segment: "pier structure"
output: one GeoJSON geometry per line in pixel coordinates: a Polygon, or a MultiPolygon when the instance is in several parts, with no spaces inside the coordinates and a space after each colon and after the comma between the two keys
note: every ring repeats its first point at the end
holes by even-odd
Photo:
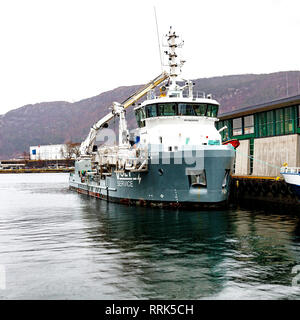
{"type": "Polygon", "coordinates": [[[70,172],[74,171],[74,159],[54,160],[40,160],[18,159],[14,159],[10,160],[0,160],[0,174],[17,173],[35,173],[56,172],[70,172]]]}
{"type": "Polygon", "coordinates": [[[239,139],[240,145],[236,151],[235,174],[241,176],[256,176],[275,177],[280,175],[280,169],[285,162],[291,167],[300,167],[300,95],[295,96],[282,99],[244,108],[219,115],[220,120],[217,124],[218,129],[227,126],[227,129],[221,132],[223,140],[232,139],[239,139]]]}
{"type": "Polygon", "coordinates": [[[261,104],[238,109],[235,111],[224,113],[219,116],[220,121],[216,125],[218,129],[228,127],[221,132],[223,141],[230,139],[238,139],[240,144],[236,151],[234,171],[232,182],[232,191],[233,197],[238,198],[238,203],[242,200],[269,202],[284,204],[292,204],[299,205],[298,201],[280,175],[280,168],[285,164],[291,167],[300,167],[300,95],[298,95],[261,104]]]}

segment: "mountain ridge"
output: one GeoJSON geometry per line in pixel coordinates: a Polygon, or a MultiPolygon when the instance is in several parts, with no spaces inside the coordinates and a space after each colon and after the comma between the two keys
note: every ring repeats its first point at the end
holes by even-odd
{"type": "MultiPolygon", "coordinates": [[[[114,101],[121,102],[143,85],[132,85],[130,86],[120,86],[114,89],[103,92],[98,95],[75,102],[59,101],[40,102],[35,104],[28,104],[10,111],[0,116],[0,159],[9,158],[28,151],[30,145],[54,144],[64,143],[70,140],[76,142],[82,141],[88,133],[90,127],[99,119],[108,113],[107,107],[114,101]]],[[[220,110],[219,114],[240,109],[249,106],[274,100],[293,95],[299,94],[299,87],[300,71],[283,71],[274,73],[248,74],[218,76],[207,78],[201,78],[193,80],[195,84],[194,90],[212,94],[214,98],[220,103],[220,110]],[[287,76],[288,78],[288,89],[287,86],[287,76]]],[[[127,116],[129,127],[133,127],[135,123],[133,108],[127,110],[127,116]]]]}

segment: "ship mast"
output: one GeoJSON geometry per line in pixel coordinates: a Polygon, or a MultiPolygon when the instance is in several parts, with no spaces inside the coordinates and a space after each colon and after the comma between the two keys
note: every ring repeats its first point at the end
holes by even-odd
{"type": "Polygon", "coordinates": [[[181,72],[181,68],[183,65],[185,61],[181,60],[182,61],[178,61],[178,57],[176,51],[177,48],[181,48],[182,47],[184,42],[178,43],[177,39],[180,37],[172,30],[172,27],[170,27],[169,33],[166,35],[169,49],[169,50],[164,52],[168,55],[169,59],[169,65],[168,63],[170,70],[169,74],[170,80],[170,84],[168,92],[168,96],[177,96],[177,97],[182,95],[182,91],[181,87],[177,85],[176,80],[178,76],[181,72]]]}

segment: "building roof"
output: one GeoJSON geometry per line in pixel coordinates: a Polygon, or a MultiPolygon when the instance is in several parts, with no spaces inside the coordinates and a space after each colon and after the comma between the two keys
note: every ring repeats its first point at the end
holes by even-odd
{"type": "Polygon", "coordinates": [[[300,95],[295,95],[297,96],[292,96],[284,98],[263,103],[257,105],[244,107],[237,110],[232,111],[220,114],[218,117],[221,120],[225,120],[253,114],[258,112],[267,111],[280,108],[285,107],[291,106],[296,104],[300,104],[300,95]]]}

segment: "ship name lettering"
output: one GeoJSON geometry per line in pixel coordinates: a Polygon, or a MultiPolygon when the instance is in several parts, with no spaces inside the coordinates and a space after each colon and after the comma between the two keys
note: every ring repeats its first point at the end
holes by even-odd
{"type": "Polygon", "coordinates": [[[120,187],[131,187],[132,189],[133,185],[133,181],[131,180],[118,180],[117,182],[117,186],[120,187]]]}

